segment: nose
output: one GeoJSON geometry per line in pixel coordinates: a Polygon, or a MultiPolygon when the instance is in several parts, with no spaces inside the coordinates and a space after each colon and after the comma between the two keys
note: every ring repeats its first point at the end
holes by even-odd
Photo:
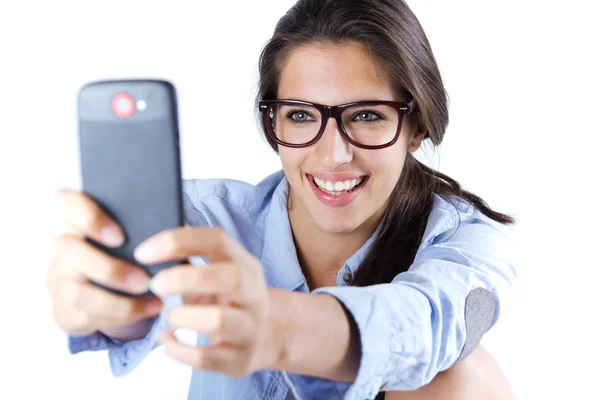
{"type": "Polygon", "coordinates": [[[348,163],[352,160],[352,151],[351,144],[344,139],[339,126],[335,118],[330,118],[328,121],[322,136],[315,145],[315,152],[322,165],[329,170],[333,170],[342,165],[348,163]]]}

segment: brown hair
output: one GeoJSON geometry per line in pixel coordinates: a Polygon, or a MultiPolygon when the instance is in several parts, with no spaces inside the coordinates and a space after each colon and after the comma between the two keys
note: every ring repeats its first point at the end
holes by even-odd
{"type": "MultiPolygon", "coordinates": [[[[441,143],[448,123],[448,107],[446,93],[439,70],[428,40],[420,23],[405,2],[401,0],[299,0],[278,22],[274,34],[262,51],[259,63],[259,89],[256,101],[276,99],[281,67],[292,50],[299,46],[314,43],[328,43],[332,44],[359,43],[368,51],[380,68],[385,72],[401,97],[412,97],[416,103],[416,111],[408,115],[435,147],[441,143]]],[[[362,286],[391,282],[396,275],[408,270],[413,261],[423,235],[433,203],[433,194],[456,196],[471,204],[491,219],[503,224],[514,224],[514,218],[493,210],[479,197],[463,189],[457,181],[421,163],[410,152],[406,158],[403,171],[391,196],[383,218],[383,228],[357,272],[352,285],[362,286]]],[[[270,139],[263,121],[263,133],[273,149],[277,152],[277,144],[270,139]]]]}

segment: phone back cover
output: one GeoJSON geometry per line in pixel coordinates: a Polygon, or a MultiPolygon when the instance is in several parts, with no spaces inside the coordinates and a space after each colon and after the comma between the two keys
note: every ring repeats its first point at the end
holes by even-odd
{"type": "Polygon", "coordinates": [[[183,226],[182,192],[176,95],[174,87],[166,81],[108,81],[91,83],[81,88],[79,96],[79,110],[80,156],[83,191],[93,199],[125,229],[126,243],[120,248],[107,248],[89,238],[89,241],[110,254],[128,261],[143,268],[152,276],[163,269],[182,262],[174,261],[148,266],[138,263],[133,256],[134,249],[146,239],[166,229],[183,226]],[[147,106],[145,110],[136,112],[126,120],[113,113],[112,100],[117,93],[129,93],[136,100],[143,100],[147,106]]]}

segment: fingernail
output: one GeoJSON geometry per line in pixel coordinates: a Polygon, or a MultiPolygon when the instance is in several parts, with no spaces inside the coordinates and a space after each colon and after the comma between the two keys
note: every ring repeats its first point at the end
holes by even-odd
{"type": "Polygon", "coordinates": [[[106,245],[113,247],[117,247],[122,245],[124,241],[124,238],[119,227],[114,224],[110,224],[101,229],[100,235],[101,239],[106,245]]]}
{"type": "Polygon", "coordinates": [[[158,274],[149,281],[149,287],[151,292],[152,292],[158,296],[162,296],[164,293],[166,289],[166,283],[163,275],[158,274]]]}
{"type": "Polygon", "coordinates": [[[153,262],[157,255],[156,247],[150,242],[146,242],[137,247],[134,252],[134,257],[139,261],[145,263],[149,263],[153,262]]]}
{"type": "Polygon", "coordinates": [[[148,291],[149,282],[149,278],[143,274],[134,272],[127,275],[125,279],[126,284],[128,288],[134,291],[142,293],[148,291]]]}

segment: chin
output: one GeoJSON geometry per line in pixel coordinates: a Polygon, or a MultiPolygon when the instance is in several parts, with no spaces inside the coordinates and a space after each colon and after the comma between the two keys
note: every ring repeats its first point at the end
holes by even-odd
{"type": "Polygon", "coordinates": [[[339,218],[334,215],[325,216],[321,214],[320,217],[313,217],[313,220],[320,230],[328,233],[335,234],[341,234],[350,233],[357,229],[361,225],[359,221],[356,221],[356,218],[339,218]]]}

